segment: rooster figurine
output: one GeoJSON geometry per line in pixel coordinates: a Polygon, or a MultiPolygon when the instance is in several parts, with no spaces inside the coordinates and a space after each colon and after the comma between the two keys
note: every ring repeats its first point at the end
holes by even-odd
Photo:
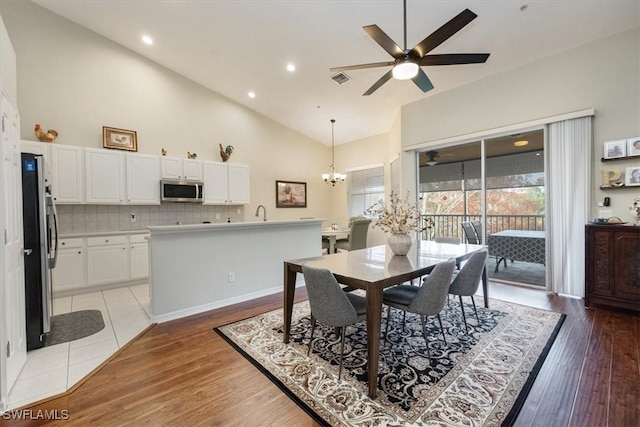
{"type": "Polygon", "coordinates": [[[197,155],[197,153],[192,153],[189,151],[187,151],[187,158],[190,159],[196,159],[197,155]]]}
{"type": "Polygon", "coordinates": [[[219,143],[220,155],[224,163],[228,160],[234,149],[234,147],[230,145],[229,145],[225,148],[220,144],[219,143]]]}
{"type": "Polygon", "coordinates": [[[51,142],[55,140],[59,133],[55,130],[51,129],[46,132],[44,132],[41,128],[40,124],[36,124],[35,127],[34,132],[35,130],[35,135],[38,139],[39,141],[46,142],[51,142]]]}

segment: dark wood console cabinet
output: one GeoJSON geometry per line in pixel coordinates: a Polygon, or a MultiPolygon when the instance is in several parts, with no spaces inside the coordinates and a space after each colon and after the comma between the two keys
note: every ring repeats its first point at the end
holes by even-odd
{"type": "Polygon", "coordinates": [[[585,305],[588,307],[591,303],[617,308],[628,309],[640,312],[640,227],[629,225],[586,225],[586,258],[585,262],[586,274],[585,305]]]}

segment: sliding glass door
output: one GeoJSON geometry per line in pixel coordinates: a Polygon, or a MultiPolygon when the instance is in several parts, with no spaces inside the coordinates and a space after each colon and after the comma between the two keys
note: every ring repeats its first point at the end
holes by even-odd
{"type": "Polygon", "coordinates": [[[529,132],[486,139],[419,153],[419,187],[423,230],[422,239],[434,240],[440,237],[452,237],[464,242],[479,242],[488,246],[491,254],[488,269],[489,277],[493,280],[527,284],[545,287],[545,193],[544,170],[544,134],[543,129],[529,132]]]}

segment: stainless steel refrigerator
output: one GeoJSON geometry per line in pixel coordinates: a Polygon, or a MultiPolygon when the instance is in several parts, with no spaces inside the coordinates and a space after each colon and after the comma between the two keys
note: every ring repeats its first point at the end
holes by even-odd
{"type": "Polygon", "coordinates": [[[52,288],[51,271],[55,266],[57,255],[57,232],[58,228],[57,215],[51,194],[50,187],[45,179],[45,165],[44,158],[40,155],[28,153],[22,153],[22,183],[23,205],[24,252],[27,351],[43,347],[51,326],[52,306],[52,288]]]}

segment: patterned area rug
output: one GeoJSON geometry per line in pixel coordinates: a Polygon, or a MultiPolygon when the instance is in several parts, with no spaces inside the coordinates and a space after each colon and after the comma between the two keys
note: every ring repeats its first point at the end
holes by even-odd
{"type": "MultiPolygon", "coordinates": [[[[490,299],[490,309],[483,309],[482,297],[477,299],[479,323],[473,313],[473,307],[465,305],[469,334],[465,330],[459,305],[452,298],[442,316],[447,342],[445,346],[435,317],[428,320],[428,332],[431,363],[427,354],[418,316],[407,314],[403,328],[403,312],[392,309],[387,341],[381,343],[377,399],[367,397],[367,364],[366,327],[364,323],[347,328],[342,379],[338,380],[340,342],[331,327],[316,328],[311,355],[307,356],[310,325],[308,301],[294,305],[290,344],[283,344],[283,309],[277,310],[214,329],[254,364],[321,424],[337,426],[485,426],[509,425],[513,422],[564,320],[564,315],[490,299]]],[[[382,321],[383,335],[386,322],[386,306],[382,321]]]]}

